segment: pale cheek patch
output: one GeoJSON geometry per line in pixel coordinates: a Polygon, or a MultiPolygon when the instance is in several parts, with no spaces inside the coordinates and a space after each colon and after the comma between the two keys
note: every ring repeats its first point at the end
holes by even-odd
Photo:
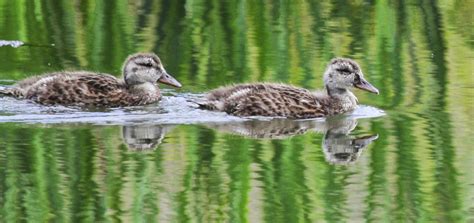
{"type": "Polygon", "coordinates": [[[342,88],[351,87],[353,82],[353,76],[351,75],[347,76],[341,76],[334,80],[333,83],[335,83],[337,86],[342,88]]]}

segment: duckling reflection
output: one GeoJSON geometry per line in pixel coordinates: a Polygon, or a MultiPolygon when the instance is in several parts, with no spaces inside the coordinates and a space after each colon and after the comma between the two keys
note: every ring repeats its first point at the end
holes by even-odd
{"type": "Polygon", "coordinates": [[[289,119],[275,119],[270,121],[264,121],[254,120],[242,122],[218,123],[208,123],[204,125],[210,128],[216,129],[219,131],[240,135],[252,138],[267,139],[282,139],[290,137],[296,135],[300,135],[305,133],[310,129],[314,128],[314,123],[310,122],[301,121],[297,121],[289,119]]]}
{"type": "Polygon", "coordinates": [[[371,143],[378,138],[378,134],[371,135],[359,137],[354,136],[349,134],[354,130],[358,123],[355,119],[347,119],[343,120],[329,121],[328,128],[323,139],[322,145],[325,156],[326,161],[332,164],[338,164],[338,165],[354,163],[360,156],[364,148],[365,148],[371,143]]]}
{"type": "Polygon", "coordinates": [[[122,127],[122,138],[125,144],[128,146],[129,150],[136,151],[151,151],[156,149],[159,144],[161,144],[163,139],[167,132],[174,128],[174,126],[168,125],[129,125],[122,127]]]}
{"type": "Polygon", "coordinates": [[[285,119],[279,119],[268,121],[262,121],[254,120],[243,122],[219,124],[221,123],[211,124],[205,124],[205,126],[215,129],[219,131],[226,132],[252,138],[265,139],[282,139],[297,135],[305,134],[310,131],[324,133],[322,145],[326,161],[332,164],[347,164],[354,163],[360,156],[364,148],[378,138],[377,134],[359,137],[349,134],[354,130],[358,123],[356,119],[329,118],[324,121],[320,120],[306,120],[308,121],[285,119]]]}

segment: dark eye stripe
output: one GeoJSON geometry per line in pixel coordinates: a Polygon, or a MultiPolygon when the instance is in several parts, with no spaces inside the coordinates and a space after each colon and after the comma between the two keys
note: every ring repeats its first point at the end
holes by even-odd
{"type": "Polygon", "coordinates": [[[151,63],[138,63],[139,65],[147,67],[151,67],[154,65],[151,63]]]}
{"type": "Polygon", "coordinates": [[[351,71],[347,68],[339,68],[335,70],[337,70],[337,71],[345,73],[350,73],[351,71]]]}

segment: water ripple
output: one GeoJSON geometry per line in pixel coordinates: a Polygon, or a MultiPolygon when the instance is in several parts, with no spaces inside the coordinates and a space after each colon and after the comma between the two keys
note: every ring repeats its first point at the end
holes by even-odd
{"type": "MultiPolygon", "coordinates": [[[[87,110],[75,107],[55,106],[44,106],[25,100],[19,100],[6,97],[0,98],[0,122],[42,123],[46,124],[61,123],[88,123],[101,125],[114,124],[134,124],[138,123],[157,124],[190,124],[215,122],[235,122],[244,121],[249,119],[268,120],[273,118],[263,117],[259,117],[241,118],[229,115],[222,112],[215,112],[197,109],[194,103],[190,102],[193,99],[200,96],[195,94],[179,94],[174,96],[166,96],[157,104],[120,108],[93,110],[89,109],[87,110]]],[[[376,108],[368,106],[361,106],[348,116],[355,118],[366,118],[384,116],[384,112],[376,108]]]]}

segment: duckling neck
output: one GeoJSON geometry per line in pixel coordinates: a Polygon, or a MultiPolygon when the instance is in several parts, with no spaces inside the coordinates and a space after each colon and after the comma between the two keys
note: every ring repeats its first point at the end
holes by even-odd
{"type": "Polygon", "coordinates": [[[357,107],[358,101],[355,95],[349,90],[345,88],[330,88],[326,85],[326,90],[327,94],[331,100],[338,111],[335,113],[343,113],[354,110],[357,107]]]}
{"type": "Polygon", "coordinates": [[[160,93],[158,87],[154,84],[149,82],[145,82],[145,83],[136,84],[129,86],[129,90],[132,94],[143,95],[159,95],[160,93]]]}
{"type": "Polygon", "coordinates": [[[352,93],[351,92],[344,88],[331,88],[327,86],[326,85],[326,90],[328,95],[331,96],[337,96],[344,95],[348,93],[352,93]]]}

